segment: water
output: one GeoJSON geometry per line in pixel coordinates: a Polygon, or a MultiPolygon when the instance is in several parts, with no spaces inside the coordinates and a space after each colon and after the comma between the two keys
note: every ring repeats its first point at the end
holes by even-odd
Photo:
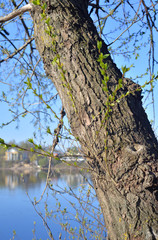
{"type": "Polygon", "coordinates": [[[45,187],[46,173],[42,172],[26,173],[13,173],[15,172],[1,170],[0,173],[0,239],[3,240],[23,240],[40,239],[45,240],[50,239],[48,233],[48,227],[49,227],[55,240],[60,238],[65,239],[84,239],[85,236],[88,239],[95,239],[95,230],[97,230],[97,234],[103,235],[100,239],[104,239],[105,234],[101,227],[102,221],[102,217],[100,212],[98,212],[98,203],[93,191],[89,186],[84,178],[78,173],[71,173],[53,174],[51,184],[52,182],[52,189],[47,189],[40,203],[36,205],[36,210],[33,205],[32,202],[39,200],[45,187]],[[60,226],[64,224],[65,230],[60,226]],[[44,223],[48,224],[47,228],[44,223]],[[89,205],[93,203],[93,207],[89,205]],[[71,235],[67,232],[73,233],[71,235]]]}

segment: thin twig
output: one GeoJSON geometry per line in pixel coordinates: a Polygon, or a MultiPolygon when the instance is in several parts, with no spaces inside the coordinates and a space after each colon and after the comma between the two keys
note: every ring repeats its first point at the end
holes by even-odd
{"type": "Polygon", "coordinates": [[[44,195],[46,190],[49,183],[49,179],[51,171],[52,155],[59,141],[59,139],[58,138],[63,125],[63,119],[65,115],[65,111],[63,106],[60,113],[61,115],[61,117],[59,123],[57,127],[54,131],[55,137],[53,141],[51,152],[51,156],[50,156],[48,169],[46,183],[45,187],[43,191],[39,200],[34,202],[36,203],[34,204],[38,204],[42,199],[44,195]]]}
{"type": "Polygon", "coordinates": [[[137,11],[135,15],[131,24],[117,37],[114,41],[107,45],[108,46],[112,45],[112,44],[118,40],[125,32],[129,30],[129,28],[132,28],[130,27],[142,19],[140,17],[138,20],[138,13],[141,5],[141,1],[140,0],[139,5],[137,11]]]}
{"type": "Polygon", "coordinates": [[[36,208],[34,202],[32,202],[27,192],[27,195],[29,199],[32,204],[35,211],[40,217],[42,219],[47,231],[48,231],[48,234],[51,239],[52,240],[54,240],[54,238],[51,230],[49,226],[48,225],[48,224],[42,215],[36,208]]]}
{"type": "Polygon", "coordinates": [[[27,47],[27,45],[31,43],[34,39],[34,37],[33,37],[30,39],[22,46],[13,53],[4,59],[0,60],[0,64],[1,63],[8,60],[8,59],[12,58],[18,53],[26,47],[27,47]]]}

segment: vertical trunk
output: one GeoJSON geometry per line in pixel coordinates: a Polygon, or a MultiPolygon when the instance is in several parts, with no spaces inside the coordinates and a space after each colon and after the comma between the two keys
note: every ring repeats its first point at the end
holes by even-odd
{"type": "MultiPolygon", "coordinates": [[[[93,181],[96,191],[103,213],[108,234],[108,239],[114,240],[127,239],[147,240],[158,238],[158,151],[158,145],[148,120],[141,103],[141,92],[136,92],[121,100],[120,104],[115,104],[107,121],[105,121],[106,104],[107,98],[103,90],[102,77],[97,59],[98,57],[97,40],[100,40],[92,21],[88,15],[86,8],[86,1],[80,0],[64,0],[60,1],[56,0],[50,0],[49,8],[45,10],[46,16],[50,18],[51,34],[47,34],[48,27],[45,20],[41,20],[41,7],[35,7],[32,15],[34,22],[35,36],[37,48],[42,56],[46,72],[53,82],[56,87],[65,108],[74,136],[79,139],[81,145],[88,157],[88,162],[92,172],[93,181]],[[105,141],[108,147],[106,151],[105,141]],[[57,64],[51,63],[56,60],[57,64]]],[[[106,73],[109,77],[108,88],[111,93],[117,84],[122,75],[109,56],[106,60],[108,64],[108,68],[106,73]]],[[[128,79],[123,79],[123,87],[118,93],[117,98],[128,91],[132,91],[138,87],[135,83],[128,79]]],[[[106,46],[103,42],[102,52],[105,54],[109,53],[106,46]]]]}

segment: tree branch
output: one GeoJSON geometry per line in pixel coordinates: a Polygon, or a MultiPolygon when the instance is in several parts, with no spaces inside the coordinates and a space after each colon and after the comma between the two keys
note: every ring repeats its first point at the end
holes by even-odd
{"type": "Polygon", "coordinates": [[[3,23],[16,17],[17,16],[18,16],[26,12],[31,10],[32,8],[32,4],[26,4],[26,5],[22,7],[19,9],[15,10],[9,14],[3,17],[0,17],[0,23],[3,23]]]}
{"type": "Polygon", "coordinates": [[[30,39],[22,46],[10,55],[4,59],[0,60],[0,64],[1,63],[9,59],[10,58],[12,58],[23,49],[30,43],[34,40],[34,37],[33,37],[30,39]]]}
{"type": "Polygon", "coordinates": [[[51,169],[52,159],[52,155],[54,152],[55,148],[57,145],[59,141],[59,135],[61,130],[63,126],[63,119],[65,115],[65,111],[63,106],[60,113],[61,117],[60,119],[57,127],[54,131],[54,138],[51,151],[51,156],[50,156],[48,169],[46,183],[45,187],[43,191],[39,200],[34,203],[35,205],[39,203],[41,201],[46,190],[48,185],[49,185],[49,180],[51,169]]]}

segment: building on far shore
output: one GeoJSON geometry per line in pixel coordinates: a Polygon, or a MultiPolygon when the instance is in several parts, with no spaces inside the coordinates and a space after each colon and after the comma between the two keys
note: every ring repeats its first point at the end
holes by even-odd
{"type": "Polygon", "coordinates": [[[19,151],[15,148],[12,148],[8,149],[5,153],[5,160],[8,161],[18,161],[27,160],[28,158],[28,152],[24,151],[19,151]]]}
{"type": "Polygon", "coordinates": [[[61,161],[62,160],[69,162],[74,162],[74,161],[78,162],[82,162],[86,160],[85,157],[79,154],[75,154],[77,155],[68,155],[61,157],[61,161]]]}

